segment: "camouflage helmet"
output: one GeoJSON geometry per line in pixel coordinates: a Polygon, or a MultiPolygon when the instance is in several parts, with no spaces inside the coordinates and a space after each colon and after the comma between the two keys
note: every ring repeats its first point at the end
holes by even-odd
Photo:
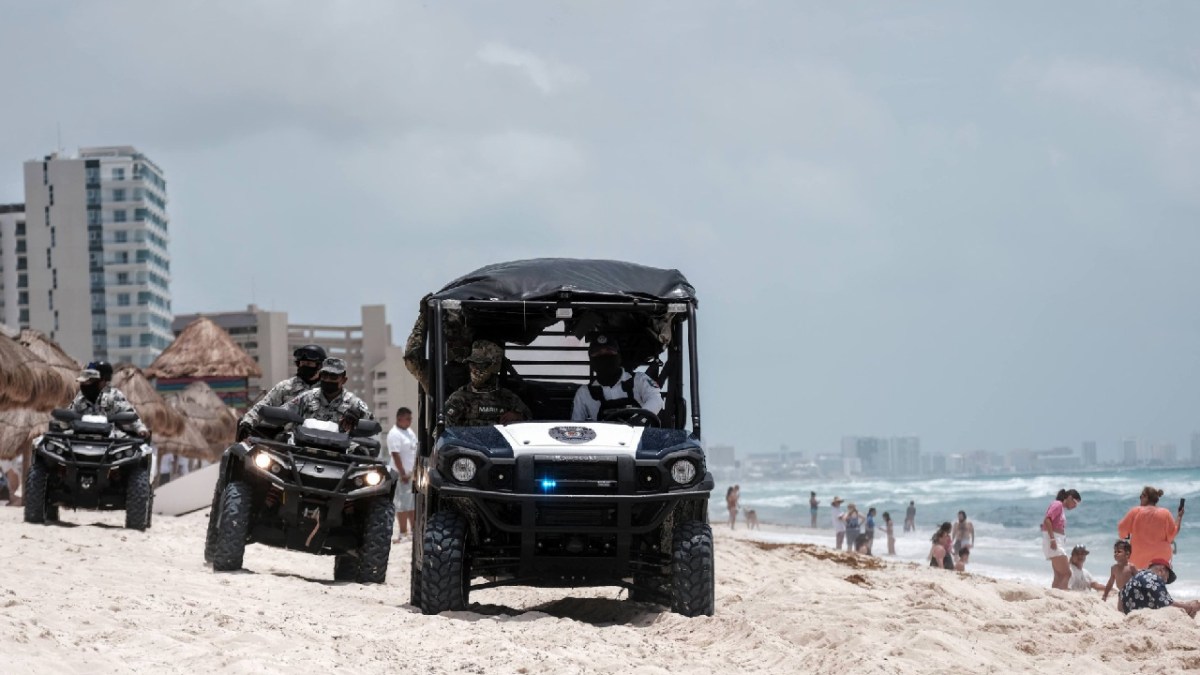
{"type": "Polygon", "coordinates": [[[486,340],[477,340],[472,343],[472,349],[470,354],[466,360],[470,363],[489,364],[498,364],[503,357],[503,352],[500,346],[493,342],[486,340]]]}

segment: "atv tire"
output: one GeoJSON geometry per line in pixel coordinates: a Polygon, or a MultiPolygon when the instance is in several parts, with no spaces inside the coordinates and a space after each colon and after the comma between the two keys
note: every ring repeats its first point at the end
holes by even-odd
{"type": "Polygon", "coordinates": [[[49,474],[45,466],[35,458],[32,462],[25,478],[24,493],[24,519],[26,523],[46,523],[48,510],[47,497],[49,474]]]}
{"type": "Polygon", "coordinates": [[[221,498],[223,494],[224,482],[219,479],[214,487],[214,493],[209,515],[204,551],[204,559],[206,564],[212,564],[215,552],[216,542],[217,524],[219,520],[221,502],[221,498]]]}
{"type": "Polygon", "coordinates": [[[125,507],[125,528],[143,531],[149,527],[150,517],[150,507],[152,498],[149,471],[146,467],[133,469],[128,476],[126,484],[125,507]]]}
{"type": "Polygon", "coordinates": [[[335,581],[341,581],[354,582],[358,580],[359,572],[359,562],[357,558],[347,555],[339,555],[335,556],[334,575],[335,581]]]}
{"type": "Polygon", "coordinates": [[[420,573],[420,608],[425,615],[432,615],[451,610],[464,610],[467,604],[469,580],[466,557],[466,523],[456,512],[440,512],[432,514],[425,525],[422,540],[423,557],[420,573]]]}
{"type": "Polygon", "coordinates": [[[363,541],[358,559],[357,582],[362,583],[385,583],[391,548],[391,541],[395,519],[394,504],[390,496],[384,495],[372,499],[367,508],[367,514],[364,526],[363,541]]]}
{"type": "Polygon", "coordinates": [[[222,494],[214,541],[213,560],[213,571],[235,571],[242,568],[244,554],[249,526],[251,502],[250,490],[246,484],[234,481],[226,485],[222,494]]]}
{"type": "Polygon", "coordinates": [[[670,589],[671,610],[688,617],[713,615],[715,609],[714,552],[711,527],[705,523],[697,521],[677,523],[672,535],[672,569],[670,589]]]}

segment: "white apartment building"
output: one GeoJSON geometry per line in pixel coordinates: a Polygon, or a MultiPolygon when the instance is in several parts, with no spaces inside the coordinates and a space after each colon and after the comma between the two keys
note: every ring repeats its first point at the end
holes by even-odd
{"type": "Polygon", "coordinates": [[[286,312],[264,311],[251,304],[245,311],[189,314],[176,316],[171,327],[176,335],[198,317],[204,316],[221,326],[263,369],[264,377],[250,380],[250,395],[252,399],[274,384],[294,374],[293,351],[304,344],[316,344],[326,349],[328,356],[345,359],[347,366],[347,389],[359,396],[370,407],[385,429],[390,429],[396,407],[407,406],[415,412],[418,399],[417,383],[403,364],[403,347],[392,344],[392,331],[383,305],[366,305],[361,308],[362,324],[351,326],[316,324],[288,324],[286,312]]]}
{"type": "Polygon", "coordinates": [[[20,324],[45,332],[81,363],[96,359],[147,367],[172,340],[171,328],[170,264],[166,185],[161,168],[131,146],[81,148],[76,158],[54,153],[24,164],[26,253],[28,292],[28,321],[20,324]]]}
{"type": "Polygon", "coordinates": [[[0,204],[0,322],[14,328],[19,328],[28,324],[28,277],[26,269],[28,263],[24,204],[0,204]]]}

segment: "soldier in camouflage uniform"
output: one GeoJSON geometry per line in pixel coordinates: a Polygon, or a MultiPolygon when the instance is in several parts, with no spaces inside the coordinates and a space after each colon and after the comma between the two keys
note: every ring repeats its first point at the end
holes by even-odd
{"type": "MultiPolygon", "coordinates": [[[[459,312],[451,312],[446,315],[444,322],[444,333],[447,344],[448,360],[444,371],[447,388],[452,392],[469,381],[469,373],[465,361],[470,352],[471,343],[469,333],[459,312]]],[[[406,367],[427,393],[432,391],[431,383],[432,375],[431,366],[426,357],[427,333],[426,306],[430,296],[426,295],[421,301],[417,319],[406,342],[403,359],[406,367]]]]}
{"type": "Polygon", "coordinates": [[[499,386],[499,377],[503,356],[502,348],[494,342],[478,340],[473,343],[471,353],[467,360],[470,370],[470,382],[457,390],[448,397],[446,403],[446,424],[450,426],[485,426],[531,419],[531,412],[527,405],[513,392],[499,386]]]}
{"type": "Polygon", "coordinates": [[[260,409],[265,406],[279,407],[305,391],[314,388],[319,377],[319,370],[326,357],[326,352],[321,346],[309,344],[298,348],[293,353],[297,370],[296,376],[277,383],[263,396],[250,407],[239,421],[236,440],[240,441],[249,436],[260,421],[260,409]]]}
{"type": "MultiPolygon", "coordinates": [[[[125,412],[137,413],[124,394],[117,388],[109,386],[113,370],[109,363],[102,361],[89,363],[76,379],[80,384],[80,391],[67,407],[77,413],[107,416],[125,412]]],[[[149,439],[150,431],[140,419],[128,424],[121,431],[130,431],[144,439],[149,439]]]]}
{"type": "Polygon", "coordinates": [[[363,401],[349,391],[344,390],[344,385],[347,379],[345,361],[339,358],[326,358],[319,373],[320,387],[308,390],[291,399],[285,407],[304,418],[337,422],[342,431],[347,431],[362,419],[374,419],[370,410],[363,401]]]}

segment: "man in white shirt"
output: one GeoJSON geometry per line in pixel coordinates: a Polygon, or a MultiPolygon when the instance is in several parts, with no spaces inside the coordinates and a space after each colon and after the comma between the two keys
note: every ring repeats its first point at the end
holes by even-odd
{"type": "Polygon", "coordinates": [[[400,482],[396,487],[394,502],[399,532],[395,542],[401,541],[412,529],[414,518],[414,496],[412,488],[412,482],[417,446],[416,436],[410,428],[412,420],[412,411],[406,407],[401,407],[396,411],[395,424],[386,436],[389,455],[399,474],[400,482]]]}
{"type": "Polygon", "coordinates": [[[665,406],[657,383],[644,373],[640,372],[631,373],[625,370],[622,364],[618,343],[613,337],[601,334],[596,336],[589,346],[589,362],[595,378],[587,384],[580,386],[574,398],[572,416],[572,421],[595,421],[601,419],[602,414],[615,409],[641,408],[657,415],[665,406]]]}

